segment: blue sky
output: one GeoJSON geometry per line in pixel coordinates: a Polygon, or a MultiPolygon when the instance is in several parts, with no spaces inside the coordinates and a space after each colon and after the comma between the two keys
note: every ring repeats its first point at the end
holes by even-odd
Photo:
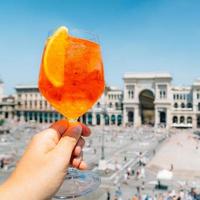
{"type": "Polygon", "coordinates": [[[5,83],[5,90],[7,94],[12,93],[15,85],[19,83],[37,83],[40,61],[44,43],[49,31],[61,25],[65,25],[70,28],[75,28],[88,30],[97,34],[100,38],[105,69],[106,80],[108,84],[123,87],[122,75],[126,72],[170,72],[174,78],[173,83],[180,85],[190,85],[200,74],[200,1],[196,0],[41,0],[24,0],[18,1],[2,0],[0,4],[0,28],[1,32],[0,43],[0,76],[5,83]]]}

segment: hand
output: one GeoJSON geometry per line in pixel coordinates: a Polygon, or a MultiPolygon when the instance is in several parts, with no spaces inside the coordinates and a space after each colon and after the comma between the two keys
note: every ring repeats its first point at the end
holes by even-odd
{"type": "Polygon", "coordinates": [[[32,139],[20,161],[18,163],[16,168],[12,174],[4,184],[0,188],[0,199],[13,200],[13,199],[26,200],[42,200],[51,198],[58,190],[64,180],[65,174],[66,176],[67,169],[70,164],[74,167],[81,169],[86,169],[86,164],[83,160],[83,156],[82,149],[84,145],[84,140],[82,136],[90,136],[90,130],[84,125],[78,122],[74,123],[69,123],[65,120],[61,120],[53,124],[50,128],[43,131],[35,135],[32,139]]]}

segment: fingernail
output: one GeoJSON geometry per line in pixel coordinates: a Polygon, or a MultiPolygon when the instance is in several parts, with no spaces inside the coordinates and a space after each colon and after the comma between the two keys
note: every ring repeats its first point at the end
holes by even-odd
{"type": "Polygon", "coordinates": [[[72,127],[72,131],[77,133],[81,133],[82,132],[82,128],[79,124],[74,127],[72,127]]]}

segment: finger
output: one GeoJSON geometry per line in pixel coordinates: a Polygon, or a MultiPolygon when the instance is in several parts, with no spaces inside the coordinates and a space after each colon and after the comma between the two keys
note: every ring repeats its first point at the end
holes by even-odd
{"type": "Polygon", "coordinates": [[[78,168],[80,164],[83,159],[83,152],[81,152],[80,156],[72,159],[72,166],[76,168],[78,168]]]}
{"type": "Polygon", "coordinates": [[[85,143],[85,140],[81,137],[80,137],[73,151],[73,156],[77,156],[75,157],[79,156],[85,143]]]}
{"type": "Polygon", "coordinates": [[[67,130],[69,126],[69,122],[66,120],[60,120],[56,122],[51,125],[50,128],[55,130],[56,132],[53,133],[56,134],[58,139],[58,141],[61,137],[67,130]]]}
{"type": "Polygon", "coordinates": [[[85,124],[81,123],[80,124],[82,127],[82,136],[86,137],[90,135],[91,133],[91,131],[85,124]]]}
{"type": "Polygon", "coordinates": [[[88,167],[85,161],[81,161],[81,163],[80,163],[78,168],[81,170],[86,170],[88,167]]]}
{"type": "Polygon", "coordinates": [[[63,134],[58,143],[56,147],[55,146],[55,150],[60,156],[64,156],[68,159],[67,160],[68,163],[71,157],[72,152],[78,141],[80,137],[82,132],[82,128],[80,124],[76,122],[77,123],[70,123],[68,128],[66,132],[63,134]]]}

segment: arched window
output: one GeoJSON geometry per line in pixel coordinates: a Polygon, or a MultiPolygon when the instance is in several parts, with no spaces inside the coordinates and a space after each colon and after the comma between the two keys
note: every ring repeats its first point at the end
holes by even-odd
{"type": "Polygon", "coordinates": [[[198,116],[197,119],[197,128],[200,128],[200,116],[198,116]]]}
{"type": "Polygon", "coordinates": [[[97,103],[97,108],[100,108],[100,102],[97,103]]]}
{"type": "Polygon", "coordinates": [[[88,119],[88,124],[91,125],[92,125],[92,114],[90,113],[89,112],[87,117],[88,119]]]}
{"type": "Polygon", "coordinates": [[[131,97],[133,100],[134,96],[134,91],[131,91],[131,97]]]}
{"type": "Polygon", "coordinates": [[[128,114],[128,120],[129,124],[131,122],[132,124],[134,120],[134,116],[132,111],[129,111],[128,114]]]}
{"type": "Polygon", "coordinates": [[[116,110],[120,109],[119,108],[119,105],[117,101],[115,104],[116,110]]]}
{"type": "Polygon", "coordinates": [[[180,123],[185,123],[185,118],[186,117],[182,116],[180,118],[180,123]]]}
{"type": "Polygon", "coordinates": [[[178,118],[179,117],[175,116],[173,118],[173,123],[178,123],[178,118]]]}
{"type": "Polygon", "coordinates": [[[105,117],[105,125],[109,125],[109,115],[105,114],[104,119],[105,117]]]}
{"type": "Polygon", "coordinates": [[[122,117],[123,116],[119,115],[117,117],[117,124],[118,126],[122,124],[122,117]]]}
{"type": "Polygon", "coordinates": [[[198,103],[198,111],[200,111],[200,103],[198,103]]]}
{"type": "Polygon", "coordinates": [[[112,114],[111,119],[112,124],[115,124],[116,119],[114,114],[113,116],[112,114]]]}
{"type": "Polygon", "coordinates": [[[181,108],[185,108],[185,104],[183,103],[181,103],[181,108]]]}
{"type": "Polygon", "coordinates": [[[97,114],[96,117],[96,124],[99,125],[100,125],[101,121],[100,116],[100,114],[97,114]]]}
{"type": "Polygon", "coordinates": [[[174,103],[174,108],[178,108],[178,103],[174,103]]]}
{"type": "Polygon", "coordinates": [[[187,124],[192,124],[192,117],[187,117],[187,124]]]}
{"type": "Polygon", "coordinates": [[[130,89],[128,92],[128,97],[130,100],[131,94],[130,89]]]}
{"type": "MultiPolygon", "coordinates": [[[[34,116],[34,120],[37,121],[37,112],[33,112],[34,116]]],[[[52,114],[53,113],[50,113],[50,117],[52,114]]]]}
{"type": "Polygon", "coordinates": [[[109,106],[111,109],[112,107],[112,103],[110,101],[109,106]]]}
{"type": "Polygon", "coordinates": [[[24,112],[24,116],[26,123],[27,121],[27,112],[24,112]]]}
{"type": "Polygon", "coordinates": [[[187,103],[187,108],[192,108],[192,103],[188,102],[190,103],[187,103]]]}

